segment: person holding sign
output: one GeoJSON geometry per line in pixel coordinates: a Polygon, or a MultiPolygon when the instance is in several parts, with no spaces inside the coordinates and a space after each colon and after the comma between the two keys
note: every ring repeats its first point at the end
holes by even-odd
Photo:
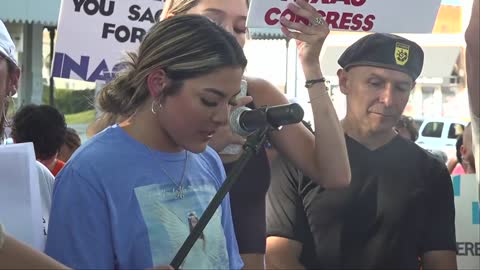
{"type": "MultiPolygon", "coordinates": [[[[350,170],[343,134],[332,103],[329,97],[319,62],[319,54],[329,30],[325,21],[317,14],[310,25],[305,25],[297,32],[284,32],[288,37],[296,39],[300,50],[299,58],[303,68],[313,111],[316,131],[314,136],[302,123],[286,126],[280,131],[274,131],[269,134],[269,140],[276,149],[319,184],[327,188],[345,187],[350,183],[350,170]],[[336,153],[336,160],[331,160],[331,153],[336,153]]],[[[230,192],[232,203],[232,214],[240,250],[246,268],[257,269],[264,268],[265,238],[265,197],[270,181],[270,169],[266,151],[263,147],[260,152],[250,160],[230,192]]],[[[248,8],[248,1],[242,0],[166,0],[161,18],[167,18],[182,14],[198,14],[206,16],[233,34],[242,47],[245,43],[247,30],[245,25],[248,8]]],[[[271,84],[263,79],[245,77],[247,94],[253,97],[253,103],[249,104],[250,108],[285,104],[289,103],[286,97],[271,84]]],[[[227,125],[212,138],[210,145],[220,153],[230,144],[243,144],[245,139],[233,134],[227,125]]],[[[313,9],[305,0],[298,0],[295,4],[291,3],[289,7],[293,12],[300,15],[313,9]]],[[[226,170],[228,173],[241,154],[220,154],[226,170]]]]}
{"type": "MultiPolygon", "coordinates": [[[[130,60],[126,62],[126,69],[101,90],[97,99],[102,111],[120,115],[131,115],[128,121],[108,128],[81,146],[57,176],[53,199],[46,253],[69,267],[84,269],[138,269],[169,264],[195,225],[194,220],[199,218],[226,178],[219,155],[207,145],[218,128],[226,124],[231,107],[236,105],[236,97],[247,61],[241,48],[232,35],[203,16],[186,15],[169,19],[155,24],[148,32],[136,53],[129,53],[130,60]]],[[[239,269],[243,267],[234,232],[228,195],[180,267],[184,269],[239,269]]],[[[243,102],[250,102],[252,98],[246,97],[243,102]]]]}
{"type": "MultiPolygon", "coordinates": [[[[424,53],[419,45],[402,37],[390,34],[375,33],[363,37],[346,49],[337,62],[342,68],[337,71],[340,89],[347,97],[347,113],[342,122],[352,169],[352,183],[347,189],[325,190],[306,176],[292,172],[272,183],[267,198],[267,267],[274,269],[420,269],[419,256],[424,269],[456,269],[455,208],[451,178],[445,165],[413,142],[397,134],[393,128],[401,116],[423,66],[424,53]]],[[[288,22],[287,27],[297,28],[301,26],[288,22]]]]}

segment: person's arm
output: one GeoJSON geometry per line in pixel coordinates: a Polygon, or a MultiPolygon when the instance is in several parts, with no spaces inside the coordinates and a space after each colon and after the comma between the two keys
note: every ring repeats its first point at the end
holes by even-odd
{"type": "Polygon", "coordinates": [[[434,269],[449,269],[453,270],[457,269],[456,254],[455,216],[455,210],[453,188],[450,176],[447,170],[443,164],[437,164],[429,170],[432,172],[430,181],[429,194],[427,194],[427,208],[426,227],[428,229],[424,236],[422,245],[423,249],[422,259],[423,263],[423,269],[427,270],[434,269]]]}
{"type": "Polygon", "coordinates": [[[438,270],[442,269],[449,270],[453,270],[457,269],[456,252],[449,250],[448,251],[444,250],[445,251],[431,251],[424,254],[423,259],[423,270],[438,270]]]}
{"type": "Polygon", "coordinates": [[[77,269],[110,269],[115,267],[115,256],[113,246],[112,231],[109,216],[109,211],[106,196],[100,186],[95,184],[89,178],[82,175],[71,166],[64,168],[57,178],[55,185],[49,224],[47,241],[45,250],[46,254],[70,267],[77,269]]]}
{"type": "Polygon", "coordinates": [[[305,267],[301,264],[299,260],[303,246],[301,242],[281,237],[272,237],[267,238],[266,266],[267,269],[305,269],[305,267]]]}
{"type": "Polygon", "coordinates": [[[308,235],[309,231],[308,222],[304,210],[303,203],[298,191],[299,183],[304,180],[302,173],[281,157],[278,157],[272,165],[272,178],[271,185],[267,193],[266,208],[267,232],[267,241],[265,258],[267,269],[302,269],[304,268],[299,261],[305,239],[312,236],[308,235]]]}
{"type": "MultiPolygon", "coordinates": [[[[280,132],[272,132],[270,136],[273,146],[290,160],[316,183],[326,188],[345,187],[350,183],[351,175],[344,134],[333,105],[330,99],[325,83],[315,83],[308,91],[313,113],[315,128],[315,136],[310,133],[302,124],[284,126],[280,132]],[[331,159],[331,153],[335,153],[336,159],[331,159]]],[[[307,80],[324,78],[320,68],[319,57],[323,44],[329,32],[328,24],[313,26],[308,26],[302,23],[295,23],[283,20],[282,32],[289,38],[296,39],[299,50],[299,59],[302,65],[305,76],[307,80]],[[288,29],[298,30],[294,33],[288,29]]],[[[270,84],[263,81],[256,82],[259,94],[251,93],[257,106],[283,104],[288,103],[285,97],[270,84]]],[[[320,16],[313,7],[303,0],[297,0],[296,4],[290,3],[289,8],[295,14],[312,20],[320,16]]]]}
{"type": "Polygon", "coordinates": [[[0,239],[2,239],[0,245],[0,269],[69,269],[66,266],[56,261],[50,257],[38,251],[8,235],[5,235],[0,224],[0,239]]]}
{"type": "Polygon", "coordinates": [[[466,46],[466,61],[467,67],[466,67],[468,91],[470,106],[472,114],[477,117],[480,117],[480,3],[479,5],[480,0],[474,0],[470,22],[467,28],[465,34],[466,46]]]}

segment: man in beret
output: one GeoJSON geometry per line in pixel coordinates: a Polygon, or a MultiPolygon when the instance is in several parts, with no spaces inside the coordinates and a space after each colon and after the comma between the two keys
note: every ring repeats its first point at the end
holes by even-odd
{"type": "Polygon", "coordinates": [[[399,136],[393,128],[401,116],[423,65],[423,51],[416,43],[395,35],[375,33],[365,36],[349,47],[338,60],[341,69],[337,72],[340,89],[347,99],[347,115],[342,121],[352,172],[352,179],[349,187],[341,189],[325,189],[315,184],[292,166],[284,166],[284,176],[272,180],[267,199],[267,247],[266,258],[267,268],[278,269],[391,269],[456,269],[455,214],[453,192],[450,176],[445,165],[411,141],[399,136]]]}

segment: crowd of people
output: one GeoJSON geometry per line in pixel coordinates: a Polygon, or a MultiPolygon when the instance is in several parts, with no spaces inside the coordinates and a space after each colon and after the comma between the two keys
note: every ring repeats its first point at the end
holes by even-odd
{"type": "MultiPolygon", "coordinates": [[[[297,41],[299,61],[306,79],[305,87],[310,99],[315,131],[305,121],[268,132],[268,144],[252,157],[179,268],[186,269],[390,269],[456,269],[455,209],[450,175],[458,165],[467,173],[478,173],[479,81],[479,1],[475,0],[470,24],[465,36],[467,44],[468,84],[473,119],[457,142],[457,159],[448,163],[415,144],[419,132],[413,119],[402,115],[424,65],[424,51],[415,42],[397,35],[380,33],[369,34],[350,45],[338,60],[339,89],[346,96],[347,114],[340,122],[330,99],[320,63],[320,53],[330,31],[327,23],[307,1],[299,0],[287,6],[295,14],[309,20],[309,24],[281,19],[283,35],[297,41]]],[[[247,60],[243,52],[248,30],[245,25],[249,4],[246,0],[166,0],[159,22],[153,25],[135,52],[129,52],[124,69],[100,91],[96,101],[103,114],[89,128],[90,139],[83,144],[74,130],[67,128],[63,115],[53,107],[45,105],[29,105],[22,108],[13,117],[11,134],[15,143],[33,142],[37,161],[44,218],[47,223],[45,252],[41,253],[16,240],[0,224],[0,267],[17,268],[144,269],[148,268],[171,269],[171,261],[244,151],[224,151],[230,145],[242,145],[246,138],[232,132],[228,124],[230,111],[245,106],[252,109],[289,103],[283,94],[266,80],[244,76],[247,60]]],[[[0,20],[0,109],[2,113],[0,131],[2,135],[8,98],[16,93],[21,72],[16,58],[15,47],[4,25],[0,20]]]]}

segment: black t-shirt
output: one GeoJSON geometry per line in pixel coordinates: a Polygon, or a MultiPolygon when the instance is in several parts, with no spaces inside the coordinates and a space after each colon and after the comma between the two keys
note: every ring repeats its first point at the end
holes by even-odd
{"type": "Polygon", "coordinates": [[[445,166],[428,153],[413,143],[398,136],[382,147],[372,151],[346,135],[348,154],[352,172],[352,181],[348,188],[326,190],[313,183],[288,163],[282,162],[277,169],[272,169],[271,186],[267,196],[267,235],[292,239],[304,243],[300,261],[306,268],[321,269],[339,268],[348,269],[368,268],[384,269],[388,268],[419,269],[418,258],[426,252],[436,250],[456,250],[454,218],[455,214],[453,192],[450,176],[445,166]]]}

